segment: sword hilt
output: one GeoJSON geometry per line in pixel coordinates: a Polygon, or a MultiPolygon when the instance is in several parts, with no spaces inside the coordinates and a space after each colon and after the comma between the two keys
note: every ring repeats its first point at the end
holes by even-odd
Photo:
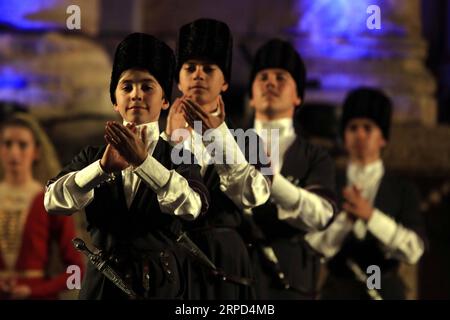
{"type": "Polygon", "coordinates": [[[72,238],[72,242],[75,248],[79,251],[83,252],[87,252],[91,254],[93,254],[93,252],[88,248],[86,244],[82,239],[78,238],[74,238],[73,240],[72,238]]]}
{"type": "Polygon", "coordinates": [[[83,240],[79,238],[75,238],[71,240],[73,244],[76,249],[86,255],[95,268],[99,271],[130,297],[132,299],[139,299],[140,297],[135,293],[131,287],[126,284],[126,283],[114,269],[108,264],[101,251],[97,253],[92,252],[87,246],[83,240]]]}

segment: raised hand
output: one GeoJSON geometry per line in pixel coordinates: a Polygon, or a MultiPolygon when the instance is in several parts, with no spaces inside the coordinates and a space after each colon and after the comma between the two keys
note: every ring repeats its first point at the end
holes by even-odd
{"type": "Polygon", "coordinates": [[[223,101],[221,96],[219,95],[217,99],[217,110],[211,113],[208,113],[201,108],[201,106],[189,98],[184,98],[181,100],[182,108],[184,112],[186,121],[188,122],[189,126],[200,132],[197,133],[201,134],[208,129],[214,129],[220,126],[224,122],[225,116],[225,110],[223,101]],[[197,128],[194,124],[195,121],[201,121],[201,128],[197,128]]]}
{"type": "Polygon", "coordinates": [[[165,132],[170,139],[178,143],[183,141],[183,135],[176,141],[175,137],[173,136],[173,132],[178,129],[186,129],[189,127],[187,122],[185,118],[185,114],[182,108],[182,98],[177,98],[172,105],[169,110],[166,126],[165,132]]]}
{"type": "Polygon", "coordinates": [[[146,127],[144,127],[139,137],[137,129],[134,124],[131,124],[126,127],[114,121],[112,122],[107,122],[105,138],[112,147],[117,150],[121,157],[132,166],[136,167],[143,163],[148,156],[148,152],[146,146],[147,143],[146,138],[146,127]]]}
{"type": "Polygon", "coordinates": [[[343,209],[348,213],[351,218],[358,218],[363,220],[368,221],[372,215],[374,209],[371,205],[368,200],[361,196],[360,190],[356,186],[352,185],[353,186],[347,187],[343,190],[343,194],[345,201],[343,204],[343,209]]]}
{"type": "Polygon", "coordinates": [[[117,171],[121,171],[125,169],[130,165],[111,144],[109,139],[106,134],[105,136],[105,140],[106,140],[108,144],[100,162],[100,164],[102,168],[105,172],[110,173],[117,171]]]}

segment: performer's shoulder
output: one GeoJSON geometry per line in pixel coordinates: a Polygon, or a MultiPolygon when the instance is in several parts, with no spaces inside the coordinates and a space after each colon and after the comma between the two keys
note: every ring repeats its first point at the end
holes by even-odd
{"type": "Polygon", "coordinates": [[[294,144],[297,144],[297,148],[299,151],[299,153],[302,153],[307,157],[313,161],[314,160],[320,161],[321,160],[327,160],[332,161],[332,159],[327,149],[324,147],[318,144],[312,142],[302,137],[297,137],[295,141],[294,140],[294,144]]]}
{"type": "Polygon", "coordinates": [[[406,190],[406,192],[417,192],[418,188],[416,183],[413,180],[406,176],[402,174],[398,174],[393,172],[389,170],[387,170],[383,177],[384,181],[389,184],[396,187],[397,189],[406,190]]]}

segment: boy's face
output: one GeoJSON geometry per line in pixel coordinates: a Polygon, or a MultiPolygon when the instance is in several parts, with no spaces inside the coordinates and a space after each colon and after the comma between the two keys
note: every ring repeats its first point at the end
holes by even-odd
{"type": "Polygon", "coordinates": [[[351,159],[365,163],[369,163],[378,160],[381,154],[381,149],[386,146],[387,143],[383,136],[381,129],[371,120],[367,118],[356,118],[349,121],[344,132],[344,137],[345,147],[350,156],[351,159]]]}
{"type": "Polygon", "coordinates": [[[134,123],[137,125],[145,123],[157,121],[160,115],[161,109],[167,109],[169,105],[168,101],[164,97],[163,89],[158,82],[148,71],[137,69],[129,69],[122,73],[115,91],[116,103],[114,106],[114,110],[119,113],[125,121],[134,123]]]}
{"type": "Polygon", "coordinates": [[[228,87],[228,85],[220,68],[215,64],[197,60],[189,60],[183,64],[179,74],[179,81],[178,88],[185,96],[189,96],[196,102],[202,106],[211,104],[215,102],[220,93],[226,91],[228,87]]]}
{"type": "Polygon", "coordinates": [[[268,68],[257,73],[252,85],[252,97],[250,101],[250,106],[254,108],[257,114],[263,114],[274,118],[293,117],[294,107],[300,105],[302,99],[298,96],[296,83],[289,72],[283,69],[275,68],[268,68]]]}

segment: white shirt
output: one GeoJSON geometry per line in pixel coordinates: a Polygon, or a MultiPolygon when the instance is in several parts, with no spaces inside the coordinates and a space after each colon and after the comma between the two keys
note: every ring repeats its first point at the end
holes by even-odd
{"type": "Polygon", "coordinates": [[[278,218],[297,228],[308,231],[312,231],[324,228],[333,216],[333,209],[331,204],[325,199],[294,184],[283,176],[280,172],[286,152],[295,140],[296,136],[292,118],[285,118],[283,119],[268,121],[262,121],[255,119],[254,127],[256,131],[264,141],[267,150],[270,151],[270,155],[274,169],[274,176],[271,191],[271,200],[276,203],[278,210],[278,218]],[[272,132],[269,130],[278,130],[272,132]]]}
{"type": "MultiPolygon", "coordinates": [[[[265,176],[246,160],[236,141],[224,121],[219,127],[209,131],[209,136],[215,138],[210,140],[207,136],[202,137],[192,129],[188,138],[183,141],[183,147],[193,153],[202,169],[200,169],[203,177],[209,164],[214,164],[220,179],[220,190],[226,194],[238,207],[247,210],[263,204],[269,199],[270,193],[270,188],[269,183],[265,176]],[[210,154],[214,151],[214,155],[210,154]]],[[[161,135],[162,138],[174,145],[164,131],[161,135]]]]}
{"type": "MultiPolygon", "coordinates": [[[[139,186],[141,179],[156,193],[161,211],[169,214],[176,215],[188,220],[194,219],[199,215],[202,205],[200,196],[190,188],[186,179],[174,170],[169,170],[156,160],[152,155],[159,138],[159,127],[157,121],[137,126],[140,133],[143,127],[147,127],[147,145],[149,154],[143,163],[138,167],[133,169],[131,166],[122,171],[123,185],[127,206],[130,206],[139,186]]],[[[63,214],[71,214],[86,207],[94,198],[94,188],[112,177],[104,172],[100,165],[100,159],[79,171],[71,172],[65,175],[47,187],[44,200],[45,209],[50,213],[63,214]]]]}
{"type": "MultiPolygon", "coordinates": [[[[139,186],[141,180],[138,175],[133,172],[134,170],[132,165],[121,172],[122,176],[125,196],[128,208],[130,207],[139,186]]],[[[148,150],[149,155],[152,155],[158,141],[159,135],[159,127],[158,122],[152,122],[137,126],[139,136],[145,126],[146,128],[146,147],[148,150]]],[[[125,120],[124,125],[128,124],[125,120]]]]}
{"type": "Polygon", "coordinates": [[[264,142],[268,154],[271,158],[274,173],[279,173],[282,167],[285,153],[292,144],[296,138],[293,122],[292,118],[285,118],[276,120],[264,122],[256,119],[254,125],[255,130],[264,142]]]}
{"type": "MultiPolygon", "coordinates": [[[[341,212],[332,223],[325,231],[308,234],[306,238],[310,245],[327,258],[333,257],[340,249],[345,239],[351,231],[357,238],[363,240],[366,236],[367,232],[371,232],[380,242],[386,258],[393,258],[413,264],[417,262],[423,253],[424,249],[424,244],[420,237],[413,231],[404,227],[388,215],[375,208],[370,219],[366,222],[358,218],[354,224],[345,212],[341,212]]],[[[373,205],[382,178],[384,174],[384,167],[382,161],[380,160],[365,166],[361,166],[351,162],[347,168],[347,179],[349,185],[355,184],[361,191],[363,196],[373,205]]]]}

